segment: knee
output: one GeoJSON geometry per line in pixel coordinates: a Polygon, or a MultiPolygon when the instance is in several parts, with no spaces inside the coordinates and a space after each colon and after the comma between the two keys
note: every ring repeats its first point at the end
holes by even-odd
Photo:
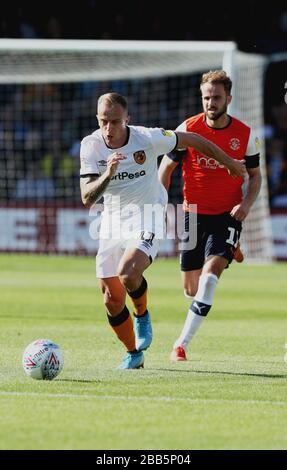
{"type": "Polygon", "coordinates": [[[125,299],[120,295],[116,293],[110,291],[106,289],[103,289],[103,301],[106,308],[110,314],[116,314],[122,311],[123,308],[125,304],[125,299]]]}
{"type": "Polygon", "coordinates": [[[117,299],[109,298],[105,296],[104,299],[104,304],[107,310],[111,315],[120,313],[123,309],[124,305],[125,304],[117,299]]]}
{"type": "Polygon", "coordinates": [[[185,287],[184,288],[184,296],[188,298],[193,298],[195,295],[197,291],[197,289],[189,286],[185,287]]]}
{"type": "Polygon", "coordinates": [[[189,280],[188,282],[184,282],[183,284],[184,292],[185,297],[189,298],[193,298],[195,295],[198,289],[198,285],[199,279],[195,279],[197,280],[189,280]]]}
{"type": "Polygon", "coordinates": [[[127,287],[131,284],[132,284],[136,283],[138,279],[141,275],[141,273],[138,273],[136,269],[134,267],[130,266],[124,266],[119,270],[118,275],[119,279],[123,286],[127,287]]]}

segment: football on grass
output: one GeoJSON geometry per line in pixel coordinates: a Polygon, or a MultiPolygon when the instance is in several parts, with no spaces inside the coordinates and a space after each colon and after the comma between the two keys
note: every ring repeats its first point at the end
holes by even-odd
{"type": "Polygon", "coordinates": [[[49,339],[38,339],[28,345],[23,354],[22,362],[24,370],[28,376],[34,379],[43,380],[52,380],[61,372],[64,363],[62,351],[58,345],[49,339]]]}

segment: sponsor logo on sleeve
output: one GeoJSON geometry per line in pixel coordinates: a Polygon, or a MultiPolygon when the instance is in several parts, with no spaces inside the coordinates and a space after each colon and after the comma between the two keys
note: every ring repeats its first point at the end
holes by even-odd
{"type": "Polygon", "coordinates": [[[257,136],[255,139],[255,147],[257,151],[260,151],[261,147],[261,142],[259,138],[257,136]]]}
{"type": "Polygon", "coordinates": [[[172,137],[173,135],[173,131],[162,129],[161,130],[162,134],[167,137],[172,137]]]}

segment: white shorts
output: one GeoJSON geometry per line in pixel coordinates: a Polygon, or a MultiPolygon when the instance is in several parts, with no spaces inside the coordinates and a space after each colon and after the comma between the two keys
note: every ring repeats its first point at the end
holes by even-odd
{"type": "Polygon", "coordinates": [[[96,258],[96,273],[98,278],[116,277],[118,274],[118,267],[121,259],[125,251],[130,248],[136,248],[144,252],[149,258],[152,263],[157,254],[161,243],[164,240],[154,238],[153,234],[149,232],[140,232],[137,238],[127,240],[119,239],[121,240],[113,239],[109,240],[105,239],[100,240],[99,249],[96,258]]]}

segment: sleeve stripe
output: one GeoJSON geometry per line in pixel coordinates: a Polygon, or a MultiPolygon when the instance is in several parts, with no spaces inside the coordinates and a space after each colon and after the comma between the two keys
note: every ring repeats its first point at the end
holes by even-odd
{"type": "Polygon", "coordinates": [[[252,155],[247,155],[245,156],[246,168],[257,168],[259,165],[260,153],[252,155]]]}
{"type": "Polygon", "coordinates": [[[178,136],[176,132],[174,132],[176,139],[176,143],[172,151],[173,151],[177,148],[178,142],[178,136]]]}
{"type": "Polygon", "coordinates": [[[93,176],[99,176],[99,174],[97,173],[88,173],[86,174],[82,174],[81,173],[80,178],[83,178],[93,176]]]}

